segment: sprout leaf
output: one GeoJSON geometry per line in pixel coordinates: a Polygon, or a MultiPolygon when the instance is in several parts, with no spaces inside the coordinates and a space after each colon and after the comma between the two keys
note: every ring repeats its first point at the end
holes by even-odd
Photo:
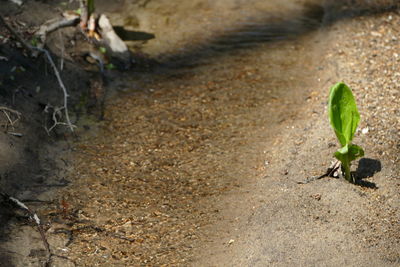
{"type": "Polygon", "coordinates": [[[328,106],[330,121],[332,126],[341,145],[344,146],[352,141],[354,135],[358,125],[360,118],[357,108],[355,100],[350,88],[346,84],[342,83],[338,83],[331,88],[329,99],[329,108],[328,106]]]}

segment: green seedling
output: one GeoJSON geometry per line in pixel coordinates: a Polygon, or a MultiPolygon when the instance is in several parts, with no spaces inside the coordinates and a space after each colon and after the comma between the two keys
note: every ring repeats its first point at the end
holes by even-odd
{"type": "Polygon", "coordinates": [[[334,85],[330,90],[328,109],[331,126],[333,128],[342,148],[335,152],[334,156],[341,162],[342,170],[345,175],[345,179],[350,182],[354,183],[355,180],[350,171],[351,161],[355,160],[356,158],[364,156],[364,150],[359,146],[352,144],[352,140],[356,131],[360,118],[359,112],[358,112],[355,100],[351,90],[346,84],[341,82],[334,85]]]}
{"type": "Polygon", "coordinates": [[[115,65],[111,63],[110,63],[106,65],[105,64],[105,68],[109,70],[111,70],[116,69],[115,65]]]}
{"type": "Polygon", "coordinates": [[[105,47],[99,47],[99,50],[102,54],[106,54],[107,50],[105,47]]]}
{"type": "Polygon", "coordinates": [[[30,42],[32,46],[37,47],[38,43],[38,39],[35,37],[33,37],[30,41],[30,42]]]}

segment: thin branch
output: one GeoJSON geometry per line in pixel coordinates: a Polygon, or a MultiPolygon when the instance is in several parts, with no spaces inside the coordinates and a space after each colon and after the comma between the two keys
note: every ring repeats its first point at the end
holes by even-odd
{"type": "Polygon", "coordinates": [[[24,203],[17,199],[8,195],[8,194],[1,192],[0,191],[0,195],[4,198],[3,199],[11,203],[18,208],[23,210],[28,214],[30,219],[35,222],[37,228],[39,233],[40,233],[41,238],[47,253],[46,266],[50,262],[52,254],[50,248],[49,244],[45,235],[45,233],[43,229],[42,224],[39,218],[36,213],[30,210],[24,203]]]}
{"type": "Polygon", "coordinates": [[[61,33],[59,30],[59,35],[61,46],[61,54],[60,67],[60,71],[63,71],[64,65],[64,59],[65,47],[63,38],[61,33]]]}
{"type": "MultiPolygon", "coordinates": [[[[62,115],[61,111],[66,108],[64,107],[53,107],[49,105],[47,105],[44,110],[46,113],[50,113],[48,109],[53,108],[52,116],[53,124],[50,128],[47,128],[47,126],[44,126],[45,129],[48,135],[50,135],[50,133],[56,126],[60,125],[69,126],[69,124],[64,122],[60,122],[57,117],[58,116],[62,117],[61,113],[62,115]]],[[[73,127],[77,127],[75,126],[73,125],[73,127]]]]}
{"type": "Polygon", "coordinates": [[[17,39],[21,42],[24,47],[31,51],[38,51],[46,55],[47,58],[53,70],[59,84],[59,85],[63,92],[64,98],[64,102],[63,106],[66,122],[66,124],[72,132],[74,131],[74,127],[77,127],[76,126],[72,124],[69,117],[68,106],[68,96],[69,98],[68,92],[62,80],[59,72],[48,50],[41,48],[33,46],[27,43],[15,30],[11,28],[1,15],[0,16],[0,21],[17,39]]]}
{"type": "Polygon", "coordinates": [[[36,35],[44,36],[48,34],[61,28],[73,26],[77,25],[80,19],[78,15],[77,16],[70,18],[64,18],[60,20],[54,22],[50,24],[49,22],[46,23],[42,25],[36,35]]]}
{"type": "Polygon", "coordinates": [[[8,134],[14,136],[18,137],[22,137],[23,135],[23,134],[15,132],[7,132],[8,134]]]}
{"type": "Polygon", "coordinates": [[[49,51],[45,49],[39,48],[34,47],[34,49],[38,50],[45,54],[52,67],[59,84],[63,92],[64,98],[64,104],[63,106],[66,122],[67,125],[73,133],[74,129],[75,126],[71,122],[69,116],[68,107],[68,98],[69,96],[66,88],[62,80],[59,72],[53,60],[50,55],[49,51]]]}
{"type": "MultiPolygon", "coordinates": [[[[0,106],[0,112],[1,110],[6,117],[8,121],[5,126],[5,130],[8,131],[8,126],[9,124],[12,128],[13,131],[14,129],[14,124],[18,122],[22,116],[21,113],[15,110],[8,108],[9,107],[0,106]],[[10,114],[14,114],[16,117],[16,119],[14,120],[11,119],[10,114]]],[[[7,132],[10,134],[15,134],[17,133],[13,133],[7,132]]]]}
{"type": "MultiPolygon", "coordinates": [[[[3,112],[7,118],[9,123],[13,129],[14,131],[14,123],[11,119],[9,115],[6,111],[3,110],[3,112]]],[[[8,130],[8,123],[6,126],[6,130],[8,130]]]]}
{"type": "MultiPolygon", "coordinates": [[[[78,24],[80,20],[79,15],[68,18],[64,18],[60,20],[53,22],[47,22],[40,27],[40,28],[35,34],[39,39],[39,41],[37,45],[37,48],[39,48],[43,49],[45,45],[46,41],[46,38],[48,34],[61,28],[67,27],[74,26],[78,24]]],[[[34,57],[37,57],[40,51],[36,50],[33,54],[34,57]]]]}
{"type": "Polygon", "coordinates": [[[19,111],[6,107],[2,106],[0,106],[0,110],[3,111],[7,111],[16,115],[19,117],[23,116],[22,115],[19,111]]]}
{"type": "MultiPolygon", "coordinates": [[[[43,243],[46,250],[47,254],[45,265],[46,267],[51,265],[52,257],[56,257],[61,258],[67,260],[71,262],[76,266],[77,266],[76,262],[73,260],[65,256],[52,253],[47,239],[41,221],[35,212],[34,212],[27,206],[21,201],[15,198],[10,196],[6,193],[0,192],[0,196],[4,199],[3,200],[8,202],[12,204],[16,207],[23,210],[28,214],[30,219],[35,222],[36,226],[41,237],[43,243]]],[[[17,253],[15,252],[11,252],[10,250],[10,253],[17,253]]]]}

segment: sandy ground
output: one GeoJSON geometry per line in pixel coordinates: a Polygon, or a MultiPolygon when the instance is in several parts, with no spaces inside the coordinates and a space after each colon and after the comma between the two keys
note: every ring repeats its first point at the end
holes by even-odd
{"type": "MultiPolygon", "coordinates": [[[[118,91],[108,103],[105,121],[95,125],[89,120],[82,119],[79,126],[92,129],[85,133],[79,132],[79,139],[68,153],[73,162],[67,179],[72,182],[66,188],[38,195],[39,199],[52,199],[52,204],[34,206],[46,223],[47,236],[52,249],[54,266],[336,266],[396,266],[400,265],[399,186],[399,162],[400,136],[398,71],[399,45],[398,34],[400,18],[398,12],[378,12],[374,15],[335,18],[320,29],[314,26],[321,22],[316,1],[281,1],[278,6],[260,1],[245,5],[239,1],[199,1],[178,5],[168,1],[137,1],[130,5],[118,7],[110,14],[116,24],[127,25],[129,30],[154,34],[157,39],[130,43],[133,48],[161,63],[151,71],[141,68],[116,76],[110,86],[118,91]],[[354,185],[338,179],[326,178],[306,184],[296,183],[325,172],[338,146],[327,119],[326,108],[329,87],[341,79],[353,88],[361,115],[361,122],[354,142],[365,148],[366,157],[353,166],[361,185],[354,185]],[[259,17],[271,10],[280,10],[280,16],[270,15],[259,17]],[[115,15],[125,9],[128,19],[115,15]],[[197,9],[193,17],[187,15],[187,10],[197,9]]],[[[1,246],[15,266],[38,266],[43,259],[44,252],[38,233],[29,225],[13,220],[6,231],[8,238],[1,246]]],[[[99,8],[108,8],[104,2],[99,8]]]]}
{"type": "Polygon", "coordinates": [[[390,25],[397,25],[397,16],[391,13],[373,17],[354,19],[336,24],[320,33],[326,38],[323,45],[326,49],[321,57],[319,70],[315,77],[318,81],[305,109],[301,110],[296,120],[290,122],[285,132],[278,136],[273,144],[266,144],[265,149],[273,158],[267,156],[266,175],[253,185],[245,189],[249,192],[245,205],[233,195],[222,203],[235,211],[233,218],[227,212],[224,217],[235,222],[236,227],[227,230],[223,221],[220,225],[221,234],[217,240],[209,244],[205,254],[200,253],[195,265],[210,266],[230,265],[235,266],[312,266],[316,265],[331,266],[399,266],[399,211],[398,190],[399,165],[398,148],[399,132],[398,99],[399,89],[396,84],[396,53],[399,47],[396,43],[397,37],[390,25]],[[355,186],[333,179],[320,180],[306,185],[297,185],[296,182],[307,176],[315,174],[325,166],[335,142],[326,117],[326,85],[337,79],[341,79],[351,85],[355,93],[362,116],[361,129],[366,129],[363,135],[359,130],[356,141],[367,149],[366,159],[361,160],[357,171],[370,178],[364,179],[365,186],[355,186]],[[242,206],[252,209],[243,216],[242,206]]]}

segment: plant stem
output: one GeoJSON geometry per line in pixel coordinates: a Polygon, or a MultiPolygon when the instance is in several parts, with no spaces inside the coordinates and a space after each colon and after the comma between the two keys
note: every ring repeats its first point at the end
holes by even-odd
{"type": "Polygon", "coordinates": [[[352,177],[351,174],[350,168],[350,164],[347,160],[347,162],[343,162],[342,166],[345,173],[345,179],[351,183],[353,183],[354,182],[352,177]]]}

